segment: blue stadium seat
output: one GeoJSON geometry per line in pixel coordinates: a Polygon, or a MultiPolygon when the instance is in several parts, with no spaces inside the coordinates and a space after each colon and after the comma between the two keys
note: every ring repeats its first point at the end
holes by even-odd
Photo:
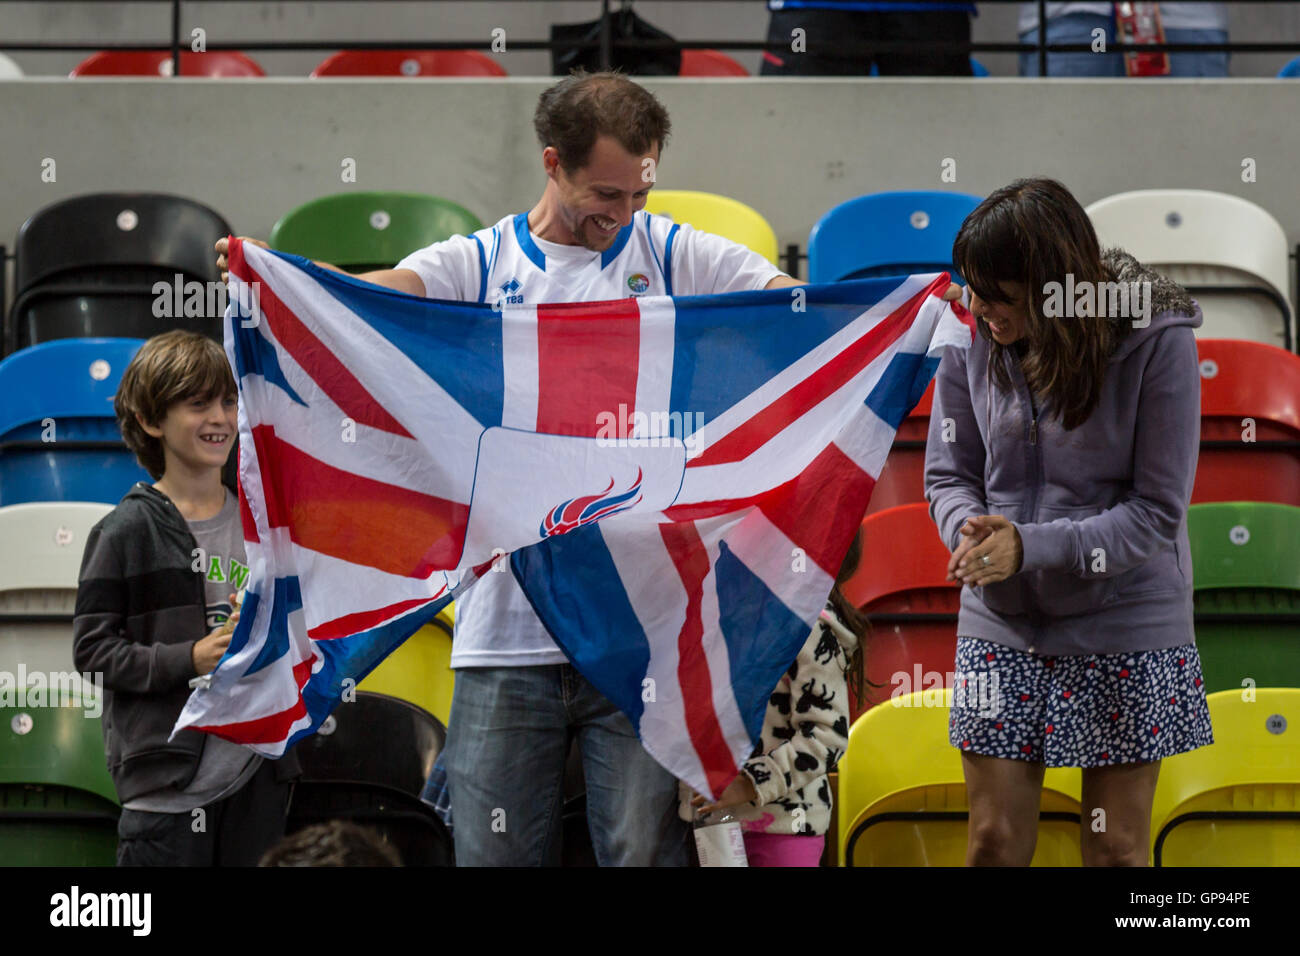
{"type": "Polygon", "coordinates": [[[1283,66],[1277,75],[1278,78],[1300,78],[1300,57],[1296,57],[1283,66]]]}
{"type": "Polygon", "coordinates": [[[899,191],[866,195],[839,204],[821,217],[810,234],[809,247],[810,282],[821,283],[876,276],[952,271],[951,246],[962,223],[981,201],[980,197],[959,193],[932,191],[899,191]]]}
{"type": "Polygon", "coordinates": [[[115,505],[136,481],[150,479],[125,446],[115,420],[113,398],[125,367],[143,342],[139,339],[94,339],[60,339],[18,351],[0,362],[0,506],[35,501],[97,501],[115,505]]]}

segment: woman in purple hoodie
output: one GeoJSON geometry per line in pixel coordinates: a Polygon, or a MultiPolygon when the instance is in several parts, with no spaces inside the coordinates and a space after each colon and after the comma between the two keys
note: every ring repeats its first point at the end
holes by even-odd
{"type": "Polygon", "coordinates": [[[948,577],[962,582],[950,741],[961,750],[971,808],[967,865],[1028,865],[1034,852],[1045,766],[1082,767],[1081,849],[1085,865],[1147,865],[1152,802],[1161,758],[1213,743],[1200,664],[1193,640],[1191,563],[1186,522],[1199,442],[1199,372],[1193,329],[1201,325],[1201,310],[1183,289],[1119,250],[1102,251],[1086,212],[1063,186],[1049,179],[1019,180],[991,194],[965,221],[954,244],[954,263],[969,285],[978,334],[969,349],[948,348],[937,373],[925,468],[925,498],[951,558],[948,577]]]}

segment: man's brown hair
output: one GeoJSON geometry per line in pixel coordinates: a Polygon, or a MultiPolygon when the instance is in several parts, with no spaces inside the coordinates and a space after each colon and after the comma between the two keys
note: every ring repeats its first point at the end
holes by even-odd
{"type": "Polygon", "coordinates": [[[580,68],[541,94],[534,116],[534,127],[541,146],[553,146],[559,154],[560,166],[570,175],[586,165],[598,135],[612,136],[627,152],[636,155],[646,154],[656,143],[662,152],[672,128],[666,109],[653,94],[618,72],[587,73],[580,68]]]}
{"type": "Polygon", "coordinates": [[[125,442],[155,481],[164,476],[165,460],[161,440],[146,433],[137,420],[137,413],[153,427],[160,426],[169,409],[177,403],[197,398],[209,401],[216,397],[237,396],[237,387],[226,356],[220,345],[205,336],[187,330],[175,330],[149,338],[138,351],[124,372],[115,396],[114,405],[118,423],[125,442]]]}

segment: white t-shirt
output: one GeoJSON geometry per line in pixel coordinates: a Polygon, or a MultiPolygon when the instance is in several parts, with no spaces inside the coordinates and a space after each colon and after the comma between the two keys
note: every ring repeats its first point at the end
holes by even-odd
{"type": "MultiPolygon", "coordinates": [[[[594,252],[578,245],[562,245],[538,238],[529,231],[526,212],[510,216],[469,236],[456,236],[413,253],[396,265],[420,275],[429,298],[493,303],[501,299],[510,305],[611,300],[639,295],[699,295],[759,289],[784,272],[756,253],[729,240],[641,210],[606,252],[594,252]]],[[[538,619],[508,567],[504,572],[489,571],[457,600],[451,667],[550,665],[568,661],[538,619]]]]}
{"type": "MultiPolygon", "coordinates": [[[[1159,6],[1161,22],[1164,29],[1195,30],[1228,30],[1227,4],[1215,3],[1161,2],[1159,6]]],[[[1050,2],[1046,4],[1048,19],[1076,13],[1086,13],[1114,18],[1113,3],[1105,2],[1050,2]]],[[[1037,3],[1021,3],[1017,31],[1022,34],[1038,26],[1037,3]]]]}

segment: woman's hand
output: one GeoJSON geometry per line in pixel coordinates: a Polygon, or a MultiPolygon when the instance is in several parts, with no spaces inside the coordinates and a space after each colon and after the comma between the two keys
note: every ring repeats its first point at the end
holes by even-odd
{"type": "Polygon", "coordinates": [[[750,777],[742,771],[726,788],[715,803],[707,803],[705,797],[697,793],[691,798],[691,805],[699,814],[706,814],[721,809],[750,803],[757,798],[757,793],[750,777]]]}
{"type": "Polygon", "coordinates": [[[1019,571],[1023,560],[1023,547],[1018,531],[1011,522],[1001,515],[973,516],[962,527],[961,532],[969,536],[953,553],[949,566],[949,577],[974,587],[984,586],[1002,581],[1019,571]],[[973,545],[966,547],[973,540],[973,545]]]}

